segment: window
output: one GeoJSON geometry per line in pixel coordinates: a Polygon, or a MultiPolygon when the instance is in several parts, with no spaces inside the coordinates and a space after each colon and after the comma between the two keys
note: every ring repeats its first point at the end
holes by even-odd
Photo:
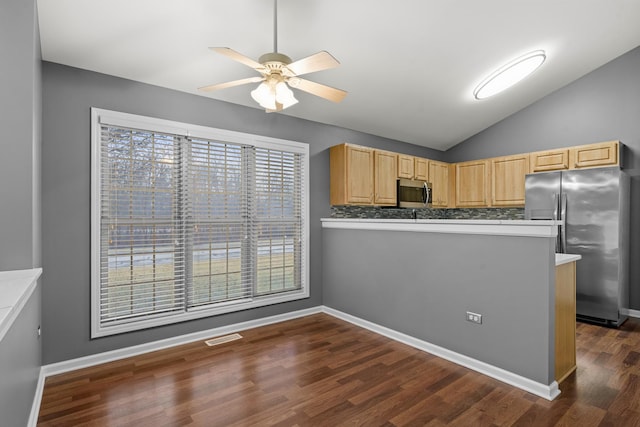
{"type": "Polygon", "coordinates": [[[92,109],[92,338],[308,297],[308,146],[304,144],[97,109],[92,109]]]}

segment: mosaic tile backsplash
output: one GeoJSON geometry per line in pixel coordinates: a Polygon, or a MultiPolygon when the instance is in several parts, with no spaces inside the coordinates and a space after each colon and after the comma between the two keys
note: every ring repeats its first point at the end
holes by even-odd
{"type": "MultiPolygon", "coordinates": [[[[524,219],[524,208],[449,208],[445,209],[439,208],[421,208],[416,210],[416,215],[418,219],[486,219],[509,220],[520,220],[524,219]]],[[[365,206],[331,206],[331,218],[351,218],[374,219],[412,219],[412,209],[388,208],[365,206]]]]}

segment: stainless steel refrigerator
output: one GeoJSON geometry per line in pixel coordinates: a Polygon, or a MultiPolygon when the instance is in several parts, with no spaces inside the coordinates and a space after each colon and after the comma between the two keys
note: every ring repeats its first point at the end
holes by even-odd
{"type": "Polygon", "coordinates": [[[626,318],[623,310],[628,308],[629,290],[629,235],[630,181],[628,175],[617,167],[528,174],[525,183],[525,220],[554,219],[561,220],[555,252],[579,254],[583,257],[576,264],[576,287],[577,317],[581,320],[616,327],[622,324],[626,318]]]}

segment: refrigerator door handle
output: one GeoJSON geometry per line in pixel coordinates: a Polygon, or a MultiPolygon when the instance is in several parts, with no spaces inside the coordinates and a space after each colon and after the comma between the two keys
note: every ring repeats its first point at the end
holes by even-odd
{"type": "Polygon", "coordinates": [[[567,200],[567,195],[562,193],[560,201],[560,213],[562,222],[561,229],[560,227],[561,233],[560,252],[565,254],[566,248],[566,222],[567,200]]]}
{"type": "Polygon", "coordinates": [[[558,234],[556,238],[556,243],[555,252],[558,253],[564,253],[563,242],[564,226],[560,224],[557,226],[558,234]]]}
{"type": "Polygon", "coordinates": [[[564,196],[564,194],[554,193],[553,196],[553,214],[552,216],[553,220],[560,222],[557,227],[558,235],[557,233],[555,252],[558,253],[564,253],[563,237],[564,231],[564,227],[561,221],[563,220],[562,211],[560,210],[561,200],[564,196]]]}

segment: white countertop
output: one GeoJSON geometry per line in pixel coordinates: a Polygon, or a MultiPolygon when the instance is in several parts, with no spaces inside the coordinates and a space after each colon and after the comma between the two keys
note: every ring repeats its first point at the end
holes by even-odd
{"type": "Polygon", "coordinates": [[[41,267],[36,269],[8,271],[0,272],[0,342],[28,300],[36,286],[37,280],[40,276],[42,272],[41,267]]]}
{"type": "Polygon", "coordinates": [[[466,220],[456,219],[448,220],[426,219],[364,219],[322,218],[322,228],[328,228],[370,230],[450,233],[467,234],[502,235],[539,237],[557,237],[557,229],[560,222],[552,220],[466,220]]]}
{"type": "Polygon", "coordinates": [[[577,261],[581,259],[581,255],[575,254],[557,253],[555,254],[555,258],[556,266],[557,266],[568,263],[577,261]]]}

